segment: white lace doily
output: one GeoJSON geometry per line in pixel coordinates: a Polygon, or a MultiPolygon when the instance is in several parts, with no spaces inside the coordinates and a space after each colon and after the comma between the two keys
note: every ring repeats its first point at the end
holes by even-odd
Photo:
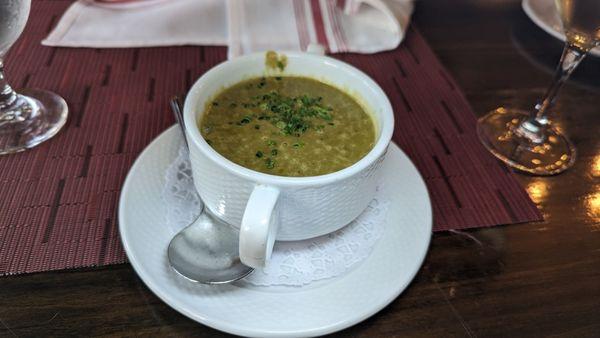
{"type": "MultiPolygon", "coordinates": [[[[308,284],[313,281],[335,277],[349,271],[368,256],[385,229],[385,217],[387,213],[389,202],[382,200],[376,196],[367,209],[355,220],[345,227],[331,234],[307,240],[290,242],[276,242],[271,259],[266,268],[255,270],[252,274],[245,278],[246,282],[259,286],[279,285],[288,286],[300,286],[308,284]]],[[[175,233],[195,220],[199,214],[201,202],[196,192],[192,181],[190,165],[187,154],[187,150],[182,146],[177,157],[167,170],[165,183],[161,197],[167,206],[166,223],[175,233]]]]}

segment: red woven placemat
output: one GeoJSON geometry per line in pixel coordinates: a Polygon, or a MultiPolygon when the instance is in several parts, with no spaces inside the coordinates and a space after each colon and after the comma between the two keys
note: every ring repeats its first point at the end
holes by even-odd
{"type": "MultiPolygon", "coordinates": [[[[127,261],[118,236],[116,214],[120,188],[133,161],[149,142],[174,122],[166,104],[170,95],[183,92],[205,71],[226,58],[226,49],[217,47],[186,47],[131,49],[73,49],[44,47],[39,44],[71,2],[67,0],[33,1],[33,8],[26,31],[7,57],[8,77],[16,87],[40,87],[60,93],[71,107],[68,125],[52,140],[30,151],[0,158],[0,275],[119,263],[127,261]]],[[[440,64],[419,33],[411,29],[401,47],[394,51],[372,55],[345,54],[336,56],[367,72],[384,88],[393,104],[396,115],[395,141],[413,160],[426,180],[432,200],[434,215],[434,230],[460,229],[541,220],[540,213],[510,173],[482,148],[475,135],[475,116],[456,84],[440,64]]]]}

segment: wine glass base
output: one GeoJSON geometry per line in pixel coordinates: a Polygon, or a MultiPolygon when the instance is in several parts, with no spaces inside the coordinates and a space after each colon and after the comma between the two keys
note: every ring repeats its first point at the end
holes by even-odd
{"type": "Polygon", "coordinates": [[[48,91],[37,89],[25,89],[19,92],[18,101],[19,99],[18,112],[10,119],[0,121],[0,155],[7,154],[16,153],[35,146],[53,137],[66,123],[68,112],[68,108],[66,102],[60,96],[48,91]]]}
{"type": "Polygon", "coordinates": [[[499,108],[478,119],[477,128],[478,135],[484,146],[494,155],[512,168],[536,175],[554,175],[562,172],[573,165],[576,157],[576,149],[565,135],[548,121],[545,127],[544,139],[539,142],[533,142],[531,138],[524,134],[519,127],[529,116],[529,112],[513,109],[499,108]]]}

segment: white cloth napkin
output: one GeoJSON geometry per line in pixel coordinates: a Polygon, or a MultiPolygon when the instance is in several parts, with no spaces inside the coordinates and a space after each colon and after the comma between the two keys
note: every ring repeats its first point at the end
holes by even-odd
{"type": "Polygon", "coordinates": [[[267,49],[290,50],[305,50],[311,44],[320,44],[330,53],[345,52],[372,53],[396,48],[403,38],[413,10],[412,0],[211,0],[147,0],[120,2],[100,2],[92,0],[79,0],[68,9],[56,27],[42,43],[51,46],[107,48],[120,47],[141,47],[179,45],[228,45],[230,57],[267,49]]]}
{"type": "Polygon", "coordinates": [[[227,45],[227,7],[224,0],[151,0],[111,4],[98,2],[91,0],[79,0],[71,5],[54,29],[41,44],[50,46],[107,48],[147,47],[154,46],[185,45],[227,45]]]}

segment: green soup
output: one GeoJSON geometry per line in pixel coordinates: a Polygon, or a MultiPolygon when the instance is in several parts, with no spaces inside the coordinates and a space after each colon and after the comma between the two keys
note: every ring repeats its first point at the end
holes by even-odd
{"type": "Polygon", "coordinates": [[[244,81],[224,90],[206,105],[205,112],[199,126],[202,136],[216,151],[228,159],[246,168],[265,173],[282,176],[315,176],[331,173],[350,166],[366,155],[373,148],[376,138],[375,127],[373,121],[356,100],[339,89],[313,79],[301,77],[261,77],[244,81]]]}

